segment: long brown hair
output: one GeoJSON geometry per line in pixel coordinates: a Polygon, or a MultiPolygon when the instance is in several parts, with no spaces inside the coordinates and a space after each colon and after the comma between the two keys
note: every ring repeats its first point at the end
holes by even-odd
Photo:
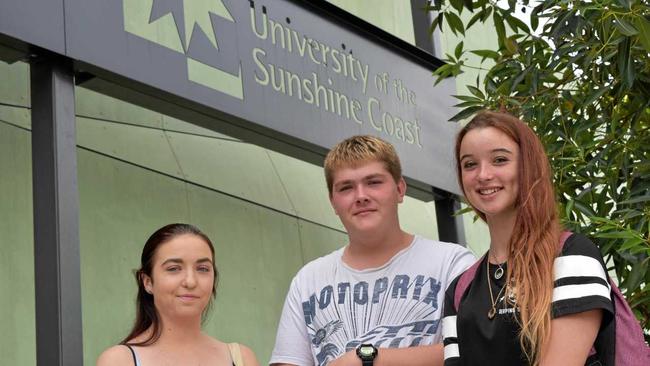
{"type": "MultiPolygon", "coordinates": [[[[518,321],[521,328],[519,338],[524,354],[532,365],[539,364],[540,354],[550,339],[551,308],[553,284],[553,263],[559,251],[558,244],[560,233],[560,227],[550,166],[541,142],[530,127],[517,118],[509,114],[489,111],[483,111],[476,115],[458,134],[455,147],[457,176],[464,193],[459,156],[461,143],[465,135],[473,129],[492,127],[504,133],[519,146],[518,196],[516,200],[517,216],[508,247],[508,266],[507,283],[514,283],[516,287],[517,303],[520,311],[518,321]]],[[[477,214],[485,221],[485,215],[472,206],[477,214]]]]}
{"type": "Polygon", "coordinates": [[[173,223],[165,226],[157,230],[149,237],[144,246],[141,256],[141,267],[135,271],[135,277],[138,288],[136,300],[136,318],[132,329],[129,333],[120,343],[138,346],[147,346],[153,344],[160,338],[162,330],[161,321],[160,317],[154,303],[154,297],[146,291],[144,284],[144,275],[149,276],[153,282],[152,271],[154,257],[157,251],[160,246],[178,236],[188,234],[197,236],[203,240],[209,246],[212,257],[214,281],[212,291],[212,298],[203,312],[201,320],[205,320],[205,316],[208,312],[216,295],[216,289],[218,281],[218,273],[214,259],[214,246],[208,237],[196,227],[188,224],[180,223],[173,223]],[[146,331],[151,328],[151,332],[145,340],[138,342],[129,342],[146,331]]]}

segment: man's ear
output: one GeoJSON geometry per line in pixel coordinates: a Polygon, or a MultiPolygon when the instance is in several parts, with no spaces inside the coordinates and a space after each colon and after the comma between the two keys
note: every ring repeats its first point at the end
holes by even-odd
{"type": "Polygon", "coordinates": [[[335,205],[333,204],[333,200],[332,195],[330,192],[329,197],[330,204],[336,215],[339,216],[339,214],[336,209],[335,205]]]}
{"type": "Polygon", "coordinates": [[[399,181],[397,183],[397,189],[399,197],[398,202],[402,204],[403,200],[405,193],[407,189],[407,185],[403,177],[400,177],[399,181]]]}

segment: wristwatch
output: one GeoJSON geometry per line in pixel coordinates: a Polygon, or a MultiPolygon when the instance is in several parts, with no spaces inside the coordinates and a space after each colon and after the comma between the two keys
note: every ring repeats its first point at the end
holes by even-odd
{"type": "Polygon", "coordinates": [[[376,357],[378,353],[378,349],[374,345],[370,344],[361,344],[356,348],[356,352],[357,356],[361,359],[363,366],[372,366],[373,362],[376,357]]]}

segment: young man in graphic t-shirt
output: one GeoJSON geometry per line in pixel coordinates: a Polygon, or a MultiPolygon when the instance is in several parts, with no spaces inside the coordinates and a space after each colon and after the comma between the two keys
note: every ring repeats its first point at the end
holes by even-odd
{"type": "Polygon", "coordinates": [[[402,202],[406,188],[398,158],[392,144],[371,136],[356,136],[341,142],[330,151],[325,160],[325,173],[332,206],[348,233],[349,243],[344,247],[305,265],[293,279],[284,306],[270,363],[274,365],[329,365],[334,366],[367,365],[442,365],[441,322],[444,292],[449,283],[476,260],[470,251],[458,245],[434,241],[404,232],[399,225],[398,204],[402,202]]]}

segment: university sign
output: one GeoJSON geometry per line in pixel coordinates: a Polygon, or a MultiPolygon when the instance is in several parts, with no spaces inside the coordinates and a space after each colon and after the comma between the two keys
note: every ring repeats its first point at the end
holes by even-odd
{"type": "MultiPolygon", "coordinates": [[[[410,181],[426,191],[430,186],[457,193],[452,161],[452,144],[457,125],[446,121],[453,113],[453,81],[445,81],[434,88],[431,73],[436,66],[432,61],[404,55],[404,51],[350,24],[314,10],[309,1],[271,0],[67,0],[60,8],[65,10],[65,55],[75,60],[77,69],[92,74],[94,79],[81,84],[129,100],[117,90],[131,89],[165,102],[158,108],[156,102],[147,104],[150,108],[173,114],[175,110],[191,110],[210,119],[200,125],[222,132],[233,126],[261,135],[270,136],[296,148],[299,156],[301,150],[319,156],[342,138],[355,134],[372,134],[386,139],[395,145],[403,161],[404,173],[410,181]],[[113,90],[106,85],[120,86],[113,90]]],[[[6,30],[0,24],[0,32],[19,39],[18,25],[6,30]]],[[[20,5],[18,0],[0,5],[4,12],[20,5]]],[[[60,53],[60,47],[51,50],[60,53]]]]}

